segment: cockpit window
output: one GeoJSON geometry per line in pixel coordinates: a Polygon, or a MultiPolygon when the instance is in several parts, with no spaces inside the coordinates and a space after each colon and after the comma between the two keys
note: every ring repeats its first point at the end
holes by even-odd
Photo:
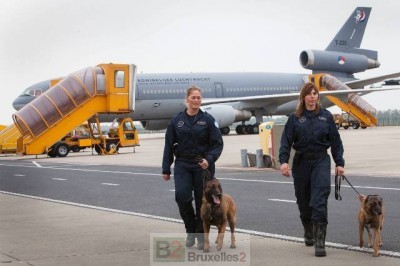
{"type": "Polygon", "coordinates": [[[23,92],[22,95],[30,96],[34,96],[35,97],[40,95],[41,93],[42,95],[42,89],[38,88],[36,89],[28,89],[23,92]]]}

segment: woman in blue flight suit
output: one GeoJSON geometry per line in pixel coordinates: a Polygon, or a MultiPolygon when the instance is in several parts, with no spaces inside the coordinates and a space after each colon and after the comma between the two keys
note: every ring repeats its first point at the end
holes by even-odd
{"type": "Polygon", "coordinates": [[[295,192],[301,220],[305,230],[304,239],[307,246],[315,246],[315,256],[326,256],[325,246],[326,228],[328,223],[327,216],[327,203],[331,188],[331,181],[330,177],[331,161],[327,151],[330,146],[333,159],[336,165],[335,169],[335,173],[342,176],[344,173],[343,145],[338,131],[334,122],[332,114],[319,106],[319,92],[314,83],[306,83],[303,87],[300,93],[298,106],[295,113],[290,115],[282,133],[281,144],[279,154],[280,169],[283,176],[290,176],[290,169],[288,163],[292,146],[296,152],[293,161],[292,170],[295,192]]]}
{"type": "Polygon", "coordinates": [[[213,178],[215,173],[215,163],[222,153],[223,147],[223,141],[222,136],[217,124],[212,116],[200,109],[202,97],[200,88],[193,86],[187,89],[186,97],[187,107],[184,111],[176,115],[170,122],[166,131],[164,152],[162,164],[162,171],[163,179],[167,181],[170,180],[171,170],[171,165],[174,161],[174,154],[176,158],[174,170],[175,192],[175,198],[188,235],[186,241],[186,246],[190,247],[194,245],[196,235],[198,242],[198,249],[202,250],[204,246],[203,229],[203,224],[200,215],[200,210],[202,202],[203,190],[203,179],[202,174],[204,169],[207,169],[213,178]],[[192,191],[194,194],[196,212],[192,204],[193,198],[192,191]]]}

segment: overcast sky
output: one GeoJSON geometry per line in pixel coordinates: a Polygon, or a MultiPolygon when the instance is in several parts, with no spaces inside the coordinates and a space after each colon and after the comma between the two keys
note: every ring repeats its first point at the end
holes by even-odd
{"type": "MultiPolygon", "coordinates": [[[[380,68],[357,74],[358,79],[400,71],[400,32],[400,2],[396,0],[353,1],[345,0],[283,0],[279,1],[257,0],[112,0],[0,0],[0,92],[0,124],[12,124],[12,102],[26,87],[43,80],[67,75],[77,70],[102,63],[132,63],[138,65],[138,73],[183,72],[221,72],[252,71],[298,73],[311,73],[299,65],[299,54],[304,49],[325,49],[356,6],[372,6],[372,11],[361,48],[379,51],[380,68]]],[[[365,99],[379,110],[400,109],[400,91],[368,94],[365,99]]]]}

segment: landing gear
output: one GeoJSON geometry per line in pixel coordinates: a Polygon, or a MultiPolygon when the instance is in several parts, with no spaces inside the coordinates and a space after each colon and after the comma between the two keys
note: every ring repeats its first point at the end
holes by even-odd
{"type": "Polygon", "coordinates": [[[246,125],[242,124],[243,125],[238,125],[235,130],[238,135],[249,134],[258,134],[259,132],[259,123],[254,123],[256,124],[250,124],[246,125]]]}
{"type": "Polygon", "coordinates": [[[228,135],[230,132],[230,128],[228,127],[222,127],[224,128],[220,128],[220,131],[222,135],[228,135]]]}

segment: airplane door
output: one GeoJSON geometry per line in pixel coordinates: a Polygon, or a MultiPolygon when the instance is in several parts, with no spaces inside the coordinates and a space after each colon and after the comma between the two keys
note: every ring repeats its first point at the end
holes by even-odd
{"type": "Polygon", "coordinates": [[[214,85],[215,90],[215,94],[216,98],[220,98],[223,97],[223,86],[221,82],[215,82],[214,85]]]}

